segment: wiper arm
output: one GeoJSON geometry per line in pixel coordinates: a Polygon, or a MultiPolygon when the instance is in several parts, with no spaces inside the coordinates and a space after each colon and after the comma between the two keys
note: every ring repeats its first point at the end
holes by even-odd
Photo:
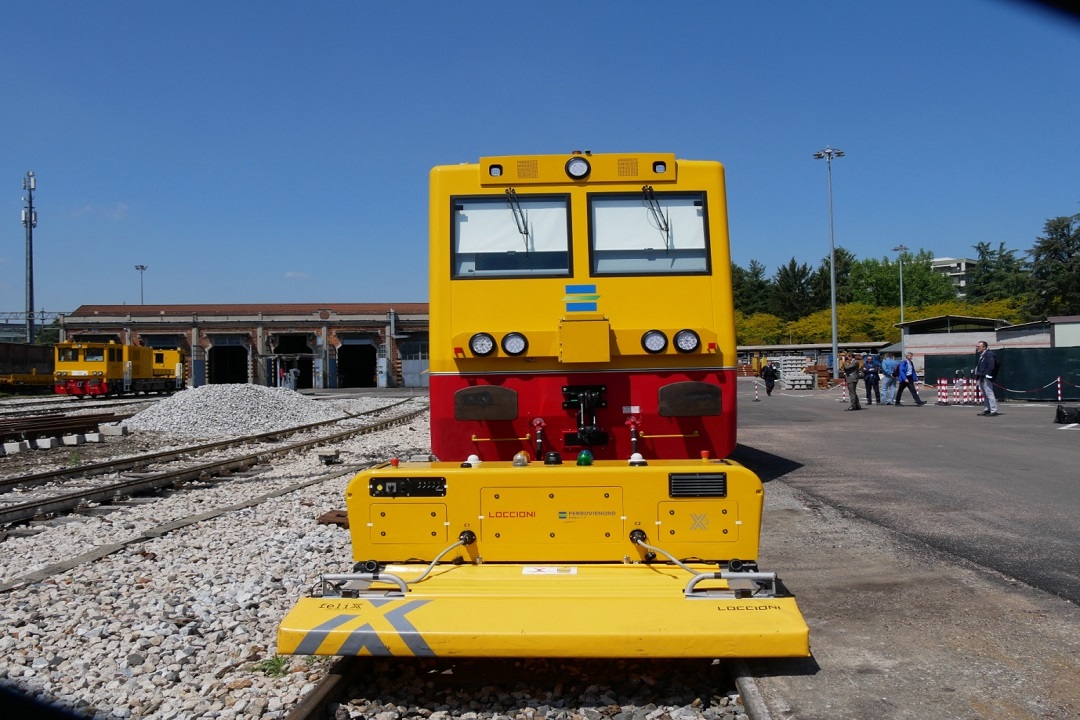
{"type": "Polygon", "coordinates": [[[643,205],[645,205],[653,219],[654,227],[660,230],[664,240],[664,246],[667,253],[671,248],[671,233],[670,229],[669,216],[665,214],[664,210],[657,200],[652,186],[645,185],[642,189],[643,193],[643,205]]]}
{"type": "Polygon", "coordinates": [[[519,233],[522,235],[526,253],[529,253],[530,243],[530,233],[528,225],[528,216],[521,206],[520,202],[513,187],[506,190],[507,199],[506,204],[511,209],[519,233]]]}

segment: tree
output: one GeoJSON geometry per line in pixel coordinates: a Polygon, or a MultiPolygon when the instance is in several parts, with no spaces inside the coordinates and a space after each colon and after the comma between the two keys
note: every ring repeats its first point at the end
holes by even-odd
{"type": "Polygon", "coordinates": [[[736,339],[738,345],[772,345],[786,342],[787,338],[784,321],[773,315],[765,313],[758,313],[748,316],[736,311],[735,317],[736,339]]]}
{"type": "Polygon", "coordinates": [[[60,331],[60,324],[59,319],[55,319],[51,324],[45,327],[41,328],[36,337],[35,344],[42,345],[53,345],[59,341],[60,331]]]}
{"type": "Polygon", "coordinates": [[[899,270],[898,263],[891,262],[888,258],[869,258],[853,264],[849,276],[849,290],[852,301],[878,307],[899,306],[899,270]]]}
{"type": "MultiPolygon", "coordinates": [[[[842,247],[835,247],[834,253],[836,260],[836,295],[838,304],[852,301],[853,297],[850,284],[850,274],[856,262],[856,258],[854,254],[842,247]]],[[[821,262],[811,279],[812,302],[812,310],[817,310],[829,308],[831,313],[830,269],[829,271],[830,259],[827,255],[821,262]]]]}
{"type": "MultiPolygon", "coordinates": [[[[956,291],[951,280],[932,268],[933,252],[921,248],[918,254],[913,255],[909,252],[900,253],[903,259],[903,287],[905,307],[917,307],[957,299],[956,291]]],[[[899,291],[899,278],[896,285],[899,291]]]]}
{"type": "Polygon", "coordinates": [[[769,309],[771,313],[787,321],[794,320],[804,315],[811,309],[811,293],[810,282],[811,272],[809,267],[806,263],[799,264],[793,256],[788,264],[780,267],[773,278],[773,291],[769,299],[769,309]]]}
{"type": "Polygon", "coordinates": [[[1025,310],[1031,319],[1041,319],[1055,315],[1080,315],[1080,214],[1067,217],[1060,217],[1047,220],[1044,226],[1045,237],[1038,238],[1031,253],[1030,266],[1031,290],[1025,310]]]}
{"type": "Polygon", "coordinates": [[[978,258],[975,264],[969,268],[966,295],[968,302],[976,303],[1020,297],[1028,292],[1028,279],[1021,261],[1015,257],[1015,251],[1005,249],[1005,242],[1000,243],[997,250],[993,250],[989,243],[981,242],[972,247],[976,250],[978,258]]]}
{"type": "Polygon", "coordinates": [[[765,312],[768,306],[768,300],[771,293],[771,284],[765,276],[765,266],[755,260],[751,260],[749,269],[743,268],[732,262],[732,284],[735,309],[747,315],[765,312]]]}

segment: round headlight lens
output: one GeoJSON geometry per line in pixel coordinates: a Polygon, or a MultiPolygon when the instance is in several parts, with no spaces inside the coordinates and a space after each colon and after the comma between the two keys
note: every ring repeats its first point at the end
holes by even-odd
{"type": "Polygon", "coordinates": [[[667,346],[668,340],[664,333],[658,330],[650,330],[643,334],[641,342],[644,350],[650,353],[659,353],[664,351],[667,346]]]}
{"type": "Polygon", "coordinates": [[[589,163],[584,157],[579,156],[575,156],[566,162],[566,171],[569,177],[576,180],[583,179],[588,176],[591,171],[591,167],[589,163]]]}
{"type": "Polygon", "coordinates": [[[674,338],[674,344],[677,350],[684,353],[692,352],[698,349],[700,345],[700,339],[695,331],[687,329],[678,331],[674,338]]]}
{"type": "Polygon", "coordinates": [[[522,334],[518,332],[511,332],[504,336],[501,343],[503,351],[512,356],[517,356],[522,354],[527,350],[528,346],[527,338],[522,334]]]}
{"type": "Polygon", "coordinates": [[[470,349],[474,355],[481,356],[486,356],[492,353],[495,348],[495,341],[493,336],[487,333],[476,333],[470,338],[469,345],[470,349]]]}

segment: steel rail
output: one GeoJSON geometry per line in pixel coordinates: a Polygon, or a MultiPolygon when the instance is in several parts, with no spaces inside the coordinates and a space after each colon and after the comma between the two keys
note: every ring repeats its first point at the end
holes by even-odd
{"type": "Polygon", "coordinates": [[[272,449],[268,449],[242,456],[161,473],[148,477],[134,478],[111,484],[105,487],[69,493],[50,498],[11,505],[0,509],[0,523],[10,523],[31,519],[40,515],[75,509],[87,503],[140,493],[191,480],[201,480],[222,475],[259,464],[269,459],[316,446],[339,441],[349,437],[378,431],[409,420],[427,411],[426,407],[371,424],[334,433],[272,449]]]}
{"type": "Polygon", "coordinates": [[[69,398],[48,402],[43,401],[31,403],[0,403],[0,417],[15,418],[36,413],[45,415],[50,414],[62,414],[71,411],[83,411],[91,409],[99,409],[106,410],[116,407],[151,404],[160,400],[155,397],[140,397],[136,399],[118,399],[81,401],[77,399],[69,398]]]}
{"type": "Polygon", "coordinates": [[[116,422],[131,416],[110,412],[76,415],[57,414],[24,416],[19,418],[0,418],[0,440],[7,441],[35,440],[44,437],[53,437],[66,434],[91,432],[97,429],[100,424],[116,422]]]}

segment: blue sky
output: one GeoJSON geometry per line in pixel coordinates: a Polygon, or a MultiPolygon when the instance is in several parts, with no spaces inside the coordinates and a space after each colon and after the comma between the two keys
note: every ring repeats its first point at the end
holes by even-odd
{"type": "Polygon", "coordinates": [[[35,310],[70,311],[82,304],[140,303],[138,264],[145,264],[144,297],[150,303],[334,302],[426,302],[426,193],[429,168],[494,154],[653,151],[726,164],[733,259],[744,267],[757,258],[771,273],[792,257],[815,266],[829,253],[827,167],[810,155],[830,144],[847,154],[832,163],[836,242],[861,257],[886,257],[897,243],[947,256],[970,256],[980,240],[1022,251],[1030,248],[1047,218],[1080,213],[1080,22],[1055,12],[1009,0],[674,2],[547,0],[543,2],[42,2],[5,3],[0,20],[0,240],[0,312],[25,310],[25,243],[21,181],[27,170],[36,172],[35,310]]]}

